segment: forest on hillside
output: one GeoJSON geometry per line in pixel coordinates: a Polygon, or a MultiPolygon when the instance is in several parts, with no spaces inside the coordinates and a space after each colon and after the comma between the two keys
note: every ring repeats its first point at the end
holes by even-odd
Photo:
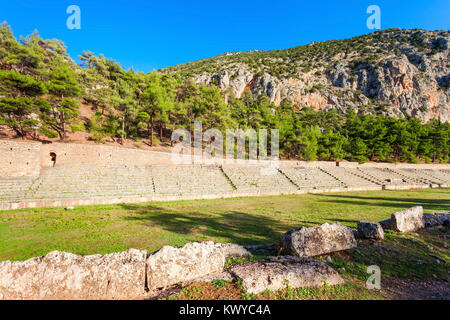
{"type": "Polygon", "coordinates": [[[0,27],[0,129],[8,128],[16,133],[17,137],[31,139],[58,138],[62,141],[66,140],[69,132],[86,131],[99,144],[107,138],[113,138],[120,142],[125,139],[146,140],[153,146],[162,141],[168,141],[173,130],[179,128],[193,129],[194,121],[202,121],[204,130],[215,128],[224,132],[228,129],[279,129],[280,155],[288,159],[319,160],[383,161],[426,162],[450,162],[450,125],[435,119],[423,124],[419,119],[411,117],[397,118],[363,112],[365,107],[343,114],[336,110],[326,111],[315,111],[307,107],[295,105],[285,98],[278,107],[273,105],[265,95],[254,96],[249,90],[238,98],[214,85],[198,85],[188,78],[176,73],[168,74],[158,72],[144,73],[125,69],[117,62],[102,55],[96,56],[91,51],[83,51],[78,66],[68,55],[64,43],[58,39],[43,40],[37,32],[17,40],[6,21],[0,27]],[[80,104],[91,105],[95,112],[86,123],[80,116],[80,104]]]}

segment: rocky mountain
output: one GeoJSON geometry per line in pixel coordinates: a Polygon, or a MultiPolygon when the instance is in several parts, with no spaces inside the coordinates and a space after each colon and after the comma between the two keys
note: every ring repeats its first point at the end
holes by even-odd
{"type": "Polygon", "coordinates": [[[450,78],[449,45],[450,31],[436,31],[390,29],[348,39],[319,42],[283,50],[226,53],[216,57],[187,63],[159,70],[164,73],[176,74],[202,84],[215,84],[228,93],[240,98],[245,89],[249,89],[255,94],[266,94],[276,106],[286,97],[296,105],[313,107],[317,109],[338,109],[344,112],[350,108],[360,111],[397,116],[411,115],[426,121],[432,118],[450,122],[450,95],[449,86],[450,78]]]}

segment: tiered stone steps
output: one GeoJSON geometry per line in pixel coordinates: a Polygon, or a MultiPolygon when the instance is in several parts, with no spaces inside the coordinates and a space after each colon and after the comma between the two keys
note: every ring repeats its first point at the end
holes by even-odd
{"type": "Polygon", "coordinates": [[[367,187],[374,187],[380,184],[373,182],[368,178],[366,178],[354,171],[357,171],[354,169],[347,168],[331,167],[325,167],[321,169],[334,177],[340,181],[348,187],[352,188],[367,187]]]}
{"type": "Polygon", "coordinates": [[[293,184],[281,173],[276,169],[272,169],[264,167],[255,166],[241,167],[231,167],[223,166],[222,168],[224,173],[229,177],[236,189],[236,191],[251,192],[293,192],[299,189],[293,184]]]}
{"type": "Polygon", "coordinates": [[[365,180],[369,185],[382,185],[382,183],[378,180],[369,175],[366,174],[361,171],[357,168],[344,168],[345,171],[353,175],[365,180]]]}
{"type": "Polygon", "coordinates": [[[143,166],[118,166],[103,168],[87,165],[73,167],[57,167],[44,170],[41,175],[33,185],[29,193],[29,197],[35,199],[57,199],[111,197],[142,196],[154,194],[153,182],[153,178],[147,167],[143,166]]]}
{"type": "Polygon", "coordinates": [[[0,203],[10,203],[31,200],[52,200],[130,198],[142,197],[143,198],[165,196],[209,196],[259,194],[295,193],[301,191],[348,189],[371,189],[380,186],[396,188],[418,186],[450,185],[450,170],[433,170],[372,168],[320,167],[282,167],[277,169],[258,166],[236,166],[194,165],[164,166],[130,165],[119,165],[104,167],[84,164],[76,166],[59,166],[42,170],[39,178],[0,178],[0,203]]]}
{"type": "Polygon", "coordinates": [[[413,175],[408,175],[404,173],[397,169],[395,169],[387,168],[386,171],[390,172],[388,173],[394,176],[394,179],[403,179],[406,183],[410,184],[419,185],[429,185],[430,183],[423,180],[424,179],[419,179],[419,178],[413,175]]]}
{"type": "Polygon", "coordinates": [[[33,178],[0,178],[0,201],[16,201],[24,199],[30,188],[33,182],[33,178]]]}
{"type": "Polygon", "coordinates": [[[173,167],[156,166],[151,168],[151,174],[154,180],[155,190],[155,194],[166,195],[181,195],[204,194],[225,193],[234,191],[233,187],[224,175],[222,171],[219,167],[211,165],[185,165],[181,166],[173,167]]]}
{"type": "Polygon", "coordinates": [[[324,172],[319,168],[295,167],[284,167],[279,170],[288,177],[300,190],[317,189],[325,189],[342,188],[346,186],[337,179],[328,174],[324,172]]]}
{"type": "Polygon", "coordinates": [[[397,173],[415,181],[419,183],[419,184],[430,185],[442,184],[443,182],[442,180],[434,178],[429,175],[425,175],[421,170],[411,169],[390,169],[393,171],[397,172],[397,173]]]}
{"type": "Polygon", "coordinates": [[[429,170],[425,170],[428,175],[429,173],[429,171],[432,171],[431,175],[434,177],[438,178],[446,182],[444,183],[446,184],[450,184],[450,170],[429,170]]]}
{"type": "Polygon", "coordinates": [[[420,184],[415,181],[386,168],[359,168],[360,171],[374,179],[374,181],[378,181],[381,185],[402,186],[415,185],[420,184]]]}

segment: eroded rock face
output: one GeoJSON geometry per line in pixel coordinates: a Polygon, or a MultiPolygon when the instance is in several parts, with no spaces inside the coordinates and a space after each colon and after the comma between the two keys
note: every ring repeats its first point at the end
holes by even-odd
{"type": "Polygon", "coordinates": [[[351,229],[338,223],[330,224],[326,223],[319,226],[311,227],[303,227],[287,232],[282,238],[280,245],[283,253],[288,254],[296,255],[300,257],[313,257],[337,251],[340,251],[356,247],[357,245],[355,238],[351,229]]]}
{"type": "Polygon", "coordinates": [[[380,240],[384,239],[384,232],[382,227],[380,223],[363,221],[358,221],[357,223],[358,233],[358,237],[360,238],[367,239],[380,240]]]}
{"type": "Polygon", "coordinates": [[[419,230],[425,227],[423,216],[423,206],[417,206],[411,208],[393,213],[391,217],[391,228],[397,231],[402,232],[411,232],[419,230]]]}
{"type": "Polygon", "coordinates": [[[145,293],[145,271],[146,251],[130,249],[123,252],[104,255],[97,255],[81,256],[69,253],[56,251],[50,252],[46,256],[33,258],[25,261],[12,262],[10,261],[0,262],[0,299],[120,299],[138,297],[145,293]]]}
{"type": "Polygon", "coordinates": [[[290,256],[279,256],[277,257],[270,257],[258,261],[241,264],[232,268],[231,273],[236,277],[242,279],[243,286],[246,291],[253,294],[257,294],[262,292],[267,289],[275,291],[285,288],[288,283],[291,288],[310,287],[316,287],[324,284],[324,282],[330,285],[344,284],[344,280],[340,277],[338,273],[326,264],[315,259],[290,256]]]}
{"type": "MultiPolygon", "coordinates": [[[[226,55],[204,60],[195,66],[191,63],[167,69],[182,70],[186,68],[194,74],[194,82],[201,84],[216,84],[226,92],[230,92],[237,97],[241,97],[246,88],[256,95],[266,94],[272,103],[279,105],[284,98],[290,99],[294,104],[324,110],[337,109],[345,112],[351,109],[357,109],[363,105],[370,105],[372,99],[385,107],[379,109],[373,108],[372,112],[396,117],[413,116],[425,121],[434,118],[445,122],[450,120],[449,66],[448,61],[450,36],[448,31],[429,32],[410,30],[393,30],[389,32],[392,40],[404,38],[405,41],[396,42],[395,50],[386,49],[384,41],[379,38],[369,45],[377,47],[384,53],[377,54],[373,61],[367,62],[364,51],[338,52],[312,64],[312,69],[308,71],[302,67],[303,62],[309,59],[309,56],[287,59],[293,64],[288,73],[278,74],[275,68],[268,65],[256,68],[244,62],[226,55]],[[204,71],[205,65],[211,65],[215,71],[204,71]],[[417,38],[421,38],[421,47],[417,45],[417,38]]],[[[275,56],[266,58],[275,66],[283,66],[287,63],[275,56]]],[[[242,53],[233,53],[238,58],[242,53]]],[[[254,56],[255,61],[259,60],[259,56],[254,56]]],[[[249,53],[243,53],[250,57],[249,53]]]]}
{"type": "Polygon", "coordinates": [[[151,255],[147,259],[147,272],[148,286],[150,291],[168,287],[176,284],[180,282],[184,283],[210,275],[223,272],[225,257],[223,250],[215,245],[214,242],[203,242],[201,243],[195,242],[189,243],[181,247],[177,248],[166,246],[151,255]]]}

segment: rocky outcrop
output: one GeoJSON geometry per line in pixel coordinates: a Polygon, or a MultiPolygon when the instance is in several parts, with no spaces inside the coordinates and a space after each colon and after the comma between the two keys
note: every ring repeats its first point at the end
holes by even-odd
{"type": "MultiPolygon", "coordinates": [[[[218,280],[227,281],[231,281],[235,279],[229,272],[225,271],[223,271],[223,272],[205,276],[200,278],[195,279],[196,282],[212,282],[218,280]]],[[[182,286],[184,286],[188,285],[192,283],[192,280],[186,282],[182,282],[182,286]]]]}
{"type": "Polygon", "coordinates": [[[358,221],[357,224],[357,228],[358,230],[357,234],[359,238],[376,240],[380,240],[384,239],[384,232],[382,227],[380,223],[363,221],[358,221]]]}
{"type": "Polygon", "coordinates": [[[439,217],[432,214],[428,214],[424,213],[423,216],[424,224],[425,228],[430,228],[442,225],[442,222],[440,218],[439,217]]]}
{"type": "Polygon", "coordinates": [[[371,112],[400,117],[407,115],[417,117],[424,121],[434,118],[450,122],[450,93],[449,88],[450,68],[448,63],[449,51],[449,31],[424,31],[392,29],[351,39],[334,42],[314,43],[306,46],[262,54],[258,52],[237,53],[203,60],[199,64],[191,63],[163,69],[163,72],[182,72],[187,69],[196,83],[205,84],[214,84],[239,98],[246,89],[251,90],[255,95],[264,94],[277,106],[286,97],[299,106],[308,106],[318,109],[337,109],[343,111],[363,107],[371,112]],[[316,54],[325,47],[335,45],[336,50],[326,50],[321,58],[316,54]],[[259,63],[259,67],[243,62],[244,58],[259,63]],[[205,66],[209,66],[216,71],[205,71],[205,66]],[[288,73],[278,71],[289,69],[288,73]],[[281,52],[286,51],[287,59],[281,52]],[[289,55],[298,50],[298,54],[289,55]],[[354,40],[353,44],[347,43],[354,40]],[[341,49],[348,46],[346,50],[341,49]]]}
{"type": "Polygon", "coordinates": [[[209,241],[200,243],[196,242],[187,244],[181,247],[177,248],[169,246],[165,246],[158,251],[150,255],[147,259],[147,271],[148,287],[150,291],[167,288],[180,282],[184,283],[208,276],[221,273],[224,267],[225,259],[224,251],[213,243],[209,241]]]}
{"type": "Polygon", "coordinates": [[[447,212],[443,213],[435,213],[435,215],[437,218],[438,216],[440,220],[442,225],[446,226],[450,225],[450,212],[447,212]]]}
{"type": "Polygon", "coordinates": [[[411,208],[396,212],[392,214],[391,219],[391,228],[396,231],[403,232],[411,232],[419,230],[425,227],[423,216],[423,206],[417,206],[411,208]]]}
{"type": "Polygon", "coordinates": [[[416,206],[408,209],[397,212],[392,214],[391,219],[384,220],[379,222],[383,229],[387,230],[388,229],[395,230],[401,232],[411,232],[419,230],[425,228],[430,228],[442,226],[442,225],[447,226],[450,224],[450,213],[441,213],[429,214],[423,213],[423,208],[420,206],[416,206]]]}
{"type": "Polygon", "coordinates": [[[125,252],[102,255],[95,255],[81,256],[65,252],[53,251],[42,257],[38,257],[23,261],[12,262],[10,261],[0,262],[0,299],[100,299],[122,299],[142,296],[145,292],[145,270],[146,252],[133,249],[129,249],[125,252]]]}
{"type": "Polygon", "coordinates": [[[319,226],[311,227],[302,227],[298,229],[292,230],[283,235],[280,245],[281,251],[285,254],[290,254],[302,257],[313,257],[337,251],[340,251],[356,247],[357,245],[355,238],[351,229],[338,223],[330,224],[326,223],[319,226]]]}
{"type": "Polygon", "coordinates": [[[236,277],[242,280],[243,287],[248,293],[257,294],[267,290],[275,291],[286,288],[287,285],[293,288],[310,287],[316,287],[324,284],[335,285],[344,283],[344,280],[340,277],[338,273],[326,264],[317,260],[308,258],[302,258],[291,256],[280,256],[276,257],[269,257],[265,259],[253,262],[245,263],[236,266],[231,269],[231,273],[236,277]]]}
{"type": "Polygon", "coordinates": [[[424,222],[426,228],[436,227],[437,226],[448,225],[450,221],[450,213],[437,213],[433,214],[423,214],[423,218],[424,222]]]}
{"type": "Polygon", "coordinates": [[[254,254],[275,255],[278,251],[279,247],[277,243],[272,243],[274,244],[266,244],[250,245],[246,245],[245,248],[246,249],[253,254],[254,254]]]}
{"type": "Polygon", "coordinates": [[[384,230],[387,230],[392,229],[392,223],[391,219],[388,219],[384,220],[379,222],[379,223],[384,230]]]}

